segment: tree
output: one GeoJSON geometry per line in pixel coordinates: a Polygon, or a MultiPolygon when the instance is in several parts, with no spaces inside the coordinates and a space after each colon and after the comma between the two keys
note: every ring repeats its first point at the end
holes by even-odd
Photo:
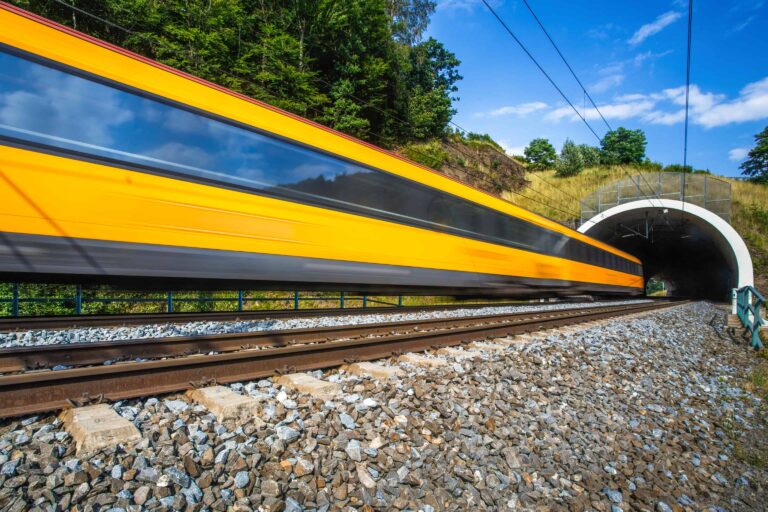
{"type": "Polygon", "coordinates": [[[629,130],[623,127],[620,127],[615,130],[609,131],[604,137],[601,142],[601,163],[609,165],[632,164],[641,164],[645,156],[645,149],[647,144],[646,137],[643,131],[639,129],[635,130],[629,130]]]}
{"type": "Polygon", "coordinates": [[[768,183],[768,125],[762,131],[755,136],[755,147],[750,150],[747,159],[740,166],[743,175],[749,176],[751,181],[762,183],[768,183]]]}
{"type": "Polygon", "coordinates": [[[547,139],[541,138],[536,138],[525,148],[524,153],[529,169],[534,170],[542,170],[554,167],[557,157],[556,150],[547,139]]]}
{"type": "Polygon", "coordinates": [[[592,167],[596,166],[600,164],[600,149],[596,147],[585,144],[580,144],[578,148],[582,156],[583,161],[585,167],[592,167]]]}
{"type": "Polygon", "coordinates": [[[412,45],[419,41],[423,33],[429,25],[429,18],[435,11],[437,4],[434,0],[387,0],[387,11],[391,20],[392,26],[392,31],[396,39],[408,45],[412,45]]]}
{"type": "Polygon", "coordinates": [[[563,177],[577,175],[584,167],[584,160],[581,148],[569,139],[566,139],[560,154],[560,157],[556,166],[556,174],[563,177]]]}

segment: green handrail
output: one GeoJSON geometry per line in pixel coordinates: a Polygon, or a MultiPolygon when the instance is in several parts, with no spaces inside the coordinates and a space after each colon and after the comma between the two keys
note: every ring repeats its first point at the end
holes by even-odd
{"type": "Polygon", "coordinates": [[[761,349],[763,345],[760,336],[760,329],[765,323],[761,316],[761,308],[766,299],[752,286],[745,286],[736,290],[736,313],[741,322],[751,335],[751,346],[756,350],[761,349]]]}

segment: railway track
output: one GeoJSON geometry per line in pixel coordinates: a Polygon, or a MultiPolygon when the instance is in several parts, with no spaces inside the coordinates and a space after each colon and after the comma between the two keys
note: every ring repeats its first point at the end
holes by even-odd
{"type": "Polygon", "coordinates": [[[36,330],[81,327],[99,327],[206,321],[253,321],[265,319],[294,318],[306,318],[322,316],[346,316],[380,314],[393,312],[402,313],[465,309],[476,309],[492,307],[518,306],[522,303],[506,302],[498,303],[456,304],[429,306],[391,306],[360,308],[332,308],[271,310],[224,312],[169,313],[147,314],[103,315],[47,316],[29,316],[0,318],[0,333],[18,330],[36,330]]]}
{"type": "Polygon", "coordinates": [[[68,358],[69,363],[96,365],[54,371],[36,370],[0,377],[0,418],[60,409],[74,402],[101,398],[116,400],[178,391],[212,382],[225,383],[263,378],[279,373],[331,367],[354,361],[379,359],[406,352],[416,352],[495,337],[526,333],[670,307],[681,303],[667,301],[641,304],[475,317],[287,331],[244,333],[188,338],[170,338],[129,342],[89,343],[0,350],[0,364],[4,371],[18,371],[48,365],[59,358],[68,358]],[[160,359],[104,365],[104,361],[136,356],[137,350],[144,350],[144,355],[160,359]],[[220,353],[189,355],[189,351],[214,351],[220,353]]]}

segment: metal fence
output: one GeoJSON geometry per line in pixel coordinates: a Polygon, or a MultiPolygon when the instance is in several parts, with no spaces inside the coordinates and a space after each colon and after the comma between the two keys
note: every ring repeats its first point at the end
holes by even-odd
{"type": "Polygon", "coordinates": [[[731,215],[731,187],[730,183],[706,174],[694,174],[675,172],[660,172],[627,177],[600,188],[581,201],[581,224],[602,212],[619,205],[642,199],[669,199],[681,201],[699,206],[711,211],[730,223],[731,215]]]}
{"type": "Polygon", "coordinates": [[[129,304],[152,303],[160,305],[165,312],[171,313],[177,310],[179,305],[192,303],[201,306],[208,304],[228,303],[233,311],[253,310],[245,305],[262,302],[275,302],[285,304],[285,309],[301,309],[304,304],[329,303],[338,304],[338,308],[380,306],[403,307],[403,295],[393,296],[390,301],[376,299],[366,294],[349,294],[344,292],[320,295],[296,291],[287,293],[283,296],[270,297],[258,296],[250,296],[244,291],[238,291],[235,297],[178,297],[171,291],[132,297],[95,297],[84,295],[82,286],[76,285],[73,295],[46,297],[24,295],[18,283],[12,283],[10,296],[4,297],[0,296],[0,305],[6,304],[10,305],[10,316],[18,316],[22,313],[22,307],[27,304],[57,304],[61,305],[76,315],[84,314],[83,307],[88,304],[111,304],[118,303],[129,304]]]}

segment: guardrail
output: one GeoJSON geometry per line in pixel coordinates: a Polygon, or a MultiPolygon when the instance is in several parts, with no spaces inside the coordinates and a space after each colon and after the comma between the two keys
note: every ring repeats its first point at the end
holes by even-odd
{"type": "Polygon", "coordinates": [[[187,303],[194,303],[201,306],[210,303],[222,303],[229,304],[234,307],[236,311],[244,311],[246,303],[271,302],[285,303],[288,308],[299,310],[304,303],[319,302],[337,302],[339,308],[356,307],[366,308],[372,305],[403,307],[403,295],[393,297],[396,301],[389,302],[372,298],[366,294],[358,295],[342,292],[332,295],[321,296],[303,295],[298,290],[282,296],[268,297],[248,296],[245,291],[239,290],[236,297],[177,297],[170,291],[150,297],[89,297],[83,294],[82,286],[76,285],[73,296],[59,297],[25,297],[20,292],[18,283],[14,283],[11,287],[11,294],[9,298],[0,297],[0,305],[7,304],[11,306],[10,316],[20,316],[20,307],[24,304],[59,304],[73,311],[75,315],[88,314],[83,312],[83,306],[90,303],[94,304],[123,303],[128,304],[151,303],[162,304],[166,313],[174,313],[176,305],[187,303]]]}
{"type": "Polygon", "coordinates": [[[735,312],[742,324],[749,332],[751,336],[751,346],[757,350],[763,347],[760,335],[760,330],[765,323],[761,315],[761,309],[765,299],[753,286],[745,286],[734,291],[735,297],[735,312]]]}

